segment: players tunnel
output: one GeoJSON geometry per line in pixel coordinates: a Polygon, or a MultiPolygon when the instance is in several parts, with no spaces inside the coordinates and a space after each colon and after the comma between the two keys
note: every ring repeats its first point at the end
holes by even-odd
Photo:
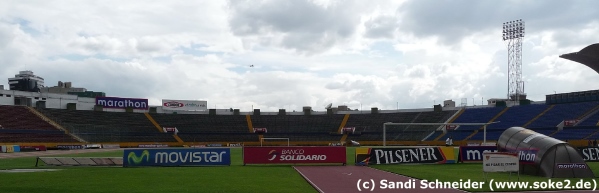
{"type": "Polygon", "coordinates": [[[594,178],[594,174],[584,160],[578,151],[565,142],[521,127],[511,127],[502,133],[497,143],[498,150],[504,152],[518,152],[520,160],[520,173],[530,175],[541,176],[551,178],[594,178]]]}

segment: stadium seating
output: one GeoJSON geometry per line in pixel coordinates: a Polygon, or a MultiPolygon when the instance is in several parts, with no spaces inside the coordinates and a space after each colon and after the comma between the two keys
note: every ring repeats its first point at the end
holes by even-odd
{"type": "MultiPolygon", "coordinates": [[[[457,111],[451,110],[453,111],[446,111],[436,112],[432,111],[424,112],[387,113],[375,114],[351,115],[345,127],[356,127],[356,131],[359,131],[360,135],[352,135],[348,136],[348,139],[359,141],[378,141],[382,140],[383,124],[387,122],[400,123],[443,123],[457,111]]],[[[407,125],[409,126],[388,126],[387,131],[387,140],[404,140],[419,141],[423,139],[431,133],[435,131],[441,125],[425,126],[407,125]]]]}
{"type": "Polygon", "coordinates": [[[579,123],[578,126],[598,126],[599,120],[599,113],[596,113],[590,116],[585,120],[579,123]]]}
{"type": "Polygon", "coordinates": [[[108,112],[94,111],[79,111],[60,109],[37,109],[42,113],[56,122],[61,125],[70,132],[89,142],[177,142],[170,134],[162,134],[148,119],[143,113],[108,112]]]}
{"type": "Polygon", "coordinates": [[[542,104],[533,104],[531,105],[523,105],[510,107],[509,109],[495,120],[493,121],[500,121],[497,123],[486,126],[488,130],[504,130],[516,126],[521,127],[548,108],[550,105],[542,104]]]}
{"type": "MultiPolygon", "coordinates": [[[[492,118],[499,114],[506,107],[486,107],[482,108],[466,108],[464,112],[452,122],[457,123],[485,123],[489,122],[492,118]]],[[[473,130],[477,130],[481,128],[483,126],[472,126],[462,125],[464,126],[459,126],[458,130],[462,131],[473,130]]],[[[454,135],[454,140],[458,139],[454,135]]]]}
{"type": "Polygon", "coordinates": [[[222,133],[248,133],[248,126],[245,115],[217,115],[195,114],[151,114],[151,115],[157,123],[163,127],[176,127],[180,133],[215,133],[213,132],[222,133]]]}
{"type": "Polygon", "coordinates": [[[2,125],[2,129],[0,131],[0,142],[6,143],[23,142],[78,142],[63,131],[59,130],[28,110],[27,107],[21,106],[0,106],[0,125],[2,125]]]}
{"type": "Polygon", "coordinates": [[[15,129],[38,130],[51,130],[55,131],[59,129],[57,129],[28,110],[27,107],[21,106],[0,106],[0,124],[3,128],[8,129],[15,129]]]}
{"type": "Polygon", "coordinates": [[[556,104],[553,108],[533,122],[527,127],[529,128],[555,127],[560,123],[565,120],[577,119],[588,111],[599,105],[599,102],[596,101],[594,102],[571,103],[565,104],[556,104]]]}

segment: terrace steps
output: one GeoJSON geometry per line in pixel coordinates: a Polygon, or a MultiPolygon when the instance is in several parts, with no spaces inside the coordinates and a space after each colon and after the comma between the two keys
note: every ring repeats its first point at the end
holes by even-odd
{"type": "Polygon", "coordinates": [[[72,134],[66,129],[54,121],[43,114],[32,107],[26,107],[29,111],[35,115],[49,124],[60,130],[65,132],[65,134],[66,134],[80,142],[82,142],[86,143],[88,142],[79,137],[73,134],[72,134]]]}
{"type": "MultiPolygon", "coordinates": [[[[148,112],[144,113],[144,114],[148,119],[159,131],[159,132],[164,133],[164,130],[162,128],[148,112]]],[[[184,142],[176,133],[172,135],[175,140],[180,143],[184,143],[184,142]]]]}
{"type": "Polygon", "coordinates": [[[156,128],[159,132],[163,133],[164,132],[162,128],[153,118],[150,114],[146,112],[146,113],[143,114],[148,118],[148,119],[156,128]]]}
{"type": "MultiPolygon", "coordinates": [[[[454,116],[448,121],[445,123],[452,123],[461,115],[465,112],[465,108],[463,108],[461,109],[457,112],[455,116],[454,116]]],[[[442,133],[442,134],[436,137],[433,141],[437,141],[443,137],[446,133],[442,133]]]]}
{"type": "MultiPolygon", "coordinates": [[[[345,114],[345,115],[339,127],[338,132],[339,134],[345,126],[347,122],[347,121],[349,118],[350,114],[345,114]]],[[[345,135],[344,133],[340,141],[340,142],[344,143],[347,139],[348,134],[345,133],[345,135]]]]}

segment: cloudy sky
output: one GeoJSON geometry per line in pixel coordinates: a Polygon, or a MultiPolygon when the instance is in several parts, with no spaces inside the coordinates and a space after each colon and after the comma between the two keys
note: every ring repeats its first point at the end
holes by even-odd
{"type": "Polygon", "coordinates": [[[376,107],[383,109],[431,107],[451,98],[459,104],[465,97],[470,105],[478,105],[490,98],[505,98],[507,94],[507,48],[501,37],[502,23],[522,18],[526,23],[526,34],[523,45],[523,76],[526,92],[531,100],[544,100],[546,94],[599,89],[599,74],[580,64],[558,57],[562,54],[578,51],[588,45],[599,42],[599,1],[590,0],[486,1],[465,0],[365,1],[328,0],[180,1],[37,1],[3,0],[0,4],[0,76],[5,78],[0,84],[7,84],[7,79],[21,70],[30,70],[46,79],[46,86],[55,86],[58,81],[72,81],[74,86],[105,92],[111,96],[149,98],[152,105],[159,105],[162,99],[207,100],[210,108],[237,108],[248,112],[252,107],[274,111],[280,108],[300,110],[303,105],[321,112],[327,104],[346,105],[354,109],[376,107]]]}

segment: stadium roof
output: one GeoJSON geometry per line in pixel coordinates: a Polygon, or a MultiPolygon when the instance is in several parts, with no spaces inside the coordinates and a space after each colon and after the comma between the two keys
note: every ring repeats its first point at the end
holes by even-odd
{"type": "Polygon", "coordinates": [[[560,55],[560,58],[562,58],[577,62],[585,65],[591,68],[597,72],[598,74],[599,72],[599,43],[595,43],[584,48],[578,52],[576,52],[560,55]]]}

